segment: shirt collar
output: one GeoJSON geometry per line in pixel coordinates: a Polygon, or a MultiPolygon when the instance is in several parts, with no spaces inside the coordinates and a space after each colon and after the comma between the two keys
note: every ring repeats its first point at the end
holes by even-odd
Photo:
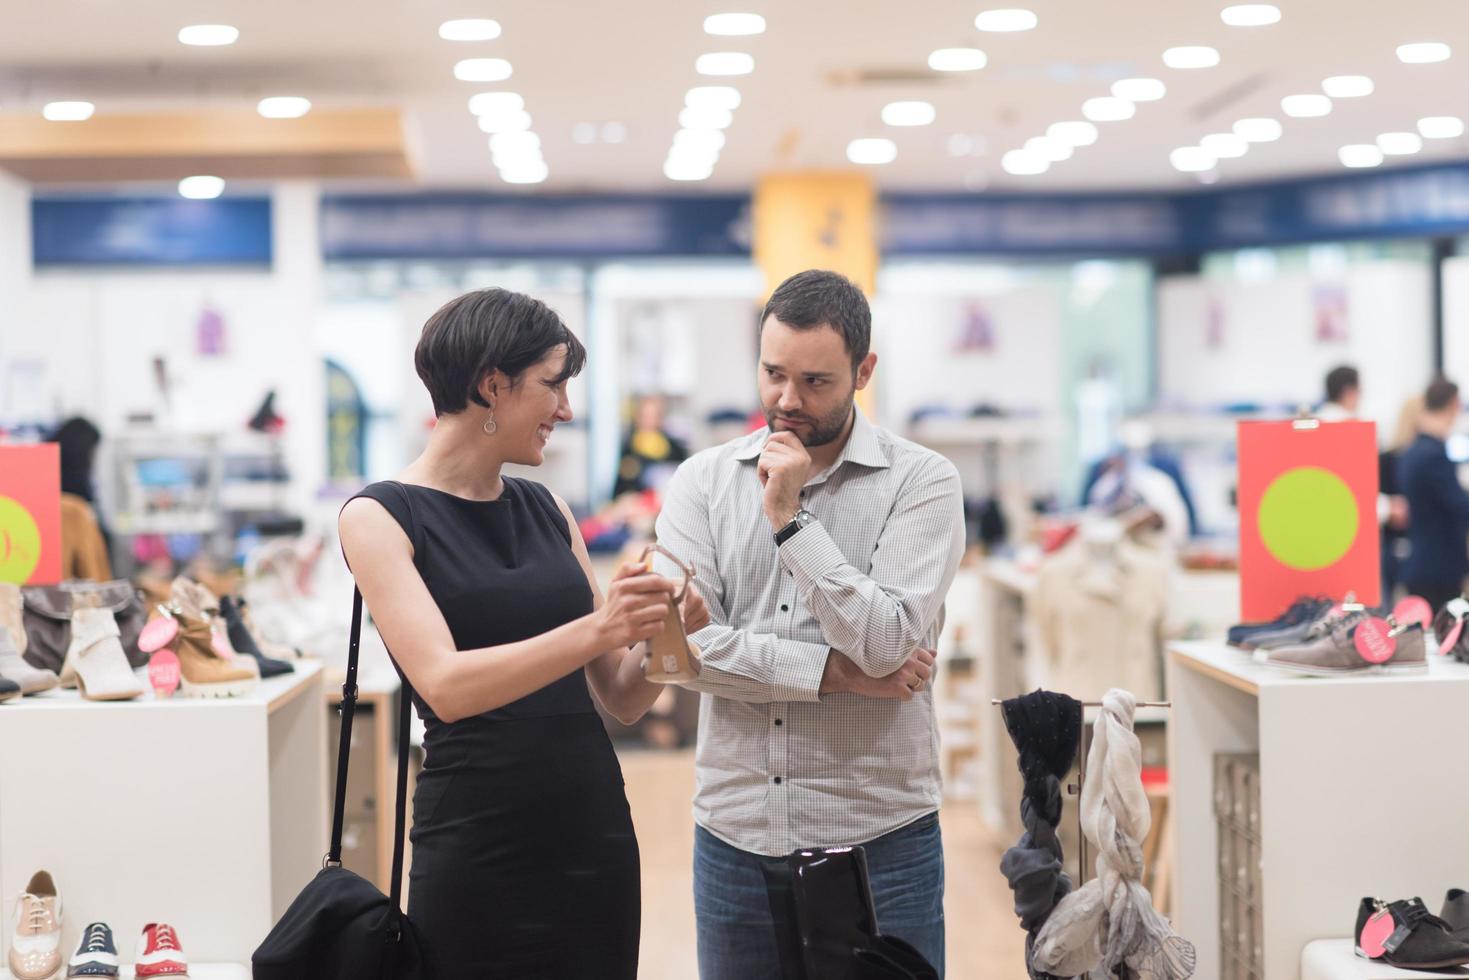
{"type": "MultiPolygon", "coordinates": [[[[882,469],[889,468],[891,464],[883,451],[874,426],[867,419],[860,408],[854,408],[855,418],[852,431],[842,453],[832,468],[832,472],[849,462],[868,467],[882,469]]],[[[766,427],[746,437],[746,443],[735,452],[734,459],[745,462],[757,459],[761,454],[771,431],[766,427]]]]}

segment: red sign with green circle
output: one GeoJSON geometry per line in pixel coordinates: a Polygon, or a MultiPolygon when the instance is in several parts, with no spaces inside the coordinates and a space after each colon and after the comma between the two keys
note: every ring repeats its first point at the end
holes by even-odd
{"type": "Polygon", "coordinates": [[[16,584],[57,584],[62,578],[59,445],[51,444],[0,447],[0,581],[16,584]]]}

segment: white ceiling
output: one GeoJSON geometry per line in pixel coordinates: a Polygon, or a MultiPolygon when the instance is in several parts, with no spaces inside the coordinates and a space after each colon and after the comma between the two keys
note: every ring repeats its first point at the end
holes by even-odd
{"type": "MultiPolygon", "coordinates": [[[[794,168],[849,168],[844,149],[853,137],[890,136],[900,148],[895,163],[871,169],[885,190],[1194,188],[1198,178],[1173,170],[1168,153],[1247,116],[1274,116],[1285,124],[1285,136],[1218,167],[1220,184],[1299,174],[1341,173],[1336,151],[1432,115],[1469,115],[1469,19],[1460,0],[1276,0],[1284,19],[1270,28],[1230,28],[1219,20],[1220,0],[661,0],[149,0],[0,0],[0,112],[35,111],[54,98],[96,101],[99,113],[251,106],[263,95],[305,95],[319,105],[401,105],[409,114],[411,143],[423,182],[434,187],[504,190],[466,100],[475,92],[499,89],[521,92],[542,139],[552,190],[727,191],[747,189],[762,172],[794,168]],[[698,54],[720,50],[748,51],[757,59],[754,74],[733,80],[744,96],[712,180],[674,184],[661,171],[687,87],[714,82],[693,71],[698,54]],[[1099,124],[1102,139],[1039,177],[1013,177],[1001,170],[1000,156],[1059,120],[1078,119],[1083,100],[1107,94],[1111,80],[1140,75],[1162,78],[1170,90],[1162,102],[1141,104],[1132,121],[1099,124]],[[1365,73],[1377,83],[1374,95],[1337,103],[1324,119],[1290,119],[1279,110],[1285,95],[1319,91],[1323,77],[1365,73]],[[1036,31],[983,35],[972,26],[978,11],[999,5],[1026,5],[1040,15],[1036,31]],[[754,38],[711,38],[701,30],[704,15],[731,9],[763,13],[769,30],[754,38]],[[958,76],[927,72],[928,52],[949,46],[978,46],[990,56],[987,69],[958,76]],[[513,78],[497,86],[458,82],[451,73],[458,58],[502,56],[514,64],[513,78]],[[438,23],[455,17],[494,17],[505,30],[494,42],[457,43],[438,39],[438,23]],[[191,23],[231,23],[241,30],[240,42],[227,48],[187,48],[176,42],[177,29],[191,23]],[[884,103],[923,98],[937,105],[935,125],[893,130],[878,118],[884,103]],[[1223,56],[1216,68],[1184,72],[1163,66],[1162,50],[1182,44],[1212,44],[1223,56]],[[1447,63],[1413,66],[1396,60],[1399,43],[1444,40],[1456,53],[1447,63]],[[630,135],[621,145],[576,145],[570,136],[577,122],[624,123],[630,135]],[[947,147],[956,132],[977,137],[985,152],[956,159],[947,147]],[[912,77],[878,82],[850,82],[863,72],[912,77]]],[[[1469,139],[1428,142],[1416,156],[1388,158],[1393,165],[1469,157],[1469,139]]]]}

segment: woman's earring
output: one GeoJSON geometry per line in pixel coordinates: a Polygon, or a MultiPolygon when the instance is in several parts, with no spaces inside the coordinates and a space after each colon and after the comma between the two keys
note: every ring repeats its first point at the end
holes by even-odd
{"type": "Polygon", "coordinates": [[[493,408],[481,427],[487,436],[493,436],[497,431],[498,425],[494,419],[493,408]]]}

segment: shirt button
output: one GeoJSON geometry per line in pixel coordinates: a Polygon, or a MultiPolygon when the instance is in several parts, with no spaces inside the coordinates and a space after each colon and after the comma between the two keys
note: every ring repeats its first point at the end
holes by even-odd
{"type": "Polygon", "coordinates": [[[779,726],[783,725],[783,720],[778,718],[774,720],[774,725],[779,726]]]}
{"type": "Polygon", "coordinates": [[[773,781],[776,785],[780,785],[782,782],[782,777],[776,776],[773,781]]]}
{"type": "Polygon", "coordinates": [[[789,612],[789,606],[783,603],[780,607],[781,612],[789,612]]]}

